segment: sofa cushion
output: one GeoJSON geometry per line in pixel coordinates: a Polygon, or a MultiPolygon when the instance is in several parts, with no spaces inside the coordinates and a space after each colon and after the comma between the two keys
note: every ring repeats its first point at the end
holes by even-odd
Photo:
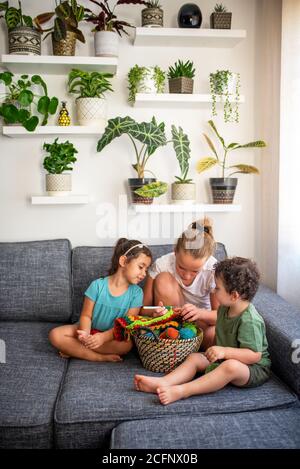
{"type": "MultiPolygon", "coordinates": [[[[84,293],[91,281],[97,278],[107,276],[114,248],[112,247],[77,247],[73,249],[72,260],[73,284],[73,307],[72,322],[74,323],[78,321],[81,311],[84,293]]],[[[153,255],[154,260],[163,255],[170,252],[174,249],[174,245],[157,245],[149,246],[153,255]]],[[[219,260],[223,260],[227,255],[225,247],[222,243],[216,243],[215,257],[219,260]]]]}
{"type": "Polygon", "coordinates": [[[238,448],[249,449],[283,449],[300,448],[300,409],[268,410],[266,411],[237,413],[224,415],[214,415],[195,417],[185,417],[175,416],[171,418],[151,419],[125,422],[120,424],[112,431],[111,440],[111,449],[223,449],[234,449],[238,448]]]}
{"type": "Polygon", "coordinates": [[[257,388],[239,389],[231,385],[216,393],[199,396],[194,396],[188,399],[176,402],[168,406],[161,406],[156,395],[135,391],[133,385],[133,378],[135,373],[141,373],[154,376],[160,376],[143,369],[138,358],[131,352],[125,359],[123,363],[90,363],[74,359],[70,360],[61,395],[58,401],[55,414],[55,430],[57,446],[61,448],[83,448],[98,447],[108,442],[110,430],[120,422],[128,420],[182,416],[197,416],[269,409],[293,406],[297,406],[299,401],[295,395],[275,376],[262,386],[257,388]]]}
{"type": "Polygon", "coordinates": [[[278,374],[300,397],[300,311],[288,303],[281,297],[265,286],[261,286],[253,301],[254,305],[265,320],[266,326],[267,337],[272,360],[272,367],[277,375],[278,374]]]}
{"type": "Polygon", "coordinates": [[[62,359],[52,347],[48,340],[48,332],[57,325],[53,323],[17,322],[0,322],[0,338],[6,342],[6,362],[0,364],[0,448],[50,448],[53,444],[53,421],[54,407],[68,361],[62,359]]]}
{"type": "Polygon", "coordinates": [[[15,243],[0,243],[0,320],[15,321],[40,321],[67,322],[71,315],[71,248],[69,240],[51,240],[47,241],[21,242],[15,243]]]}

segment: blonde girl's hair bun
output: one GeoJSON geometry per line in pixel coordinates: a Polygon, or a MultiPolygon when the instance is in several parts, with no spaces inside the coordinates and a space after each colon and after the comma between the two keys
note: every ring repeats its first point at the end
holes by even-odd
{"type": "Polygon", "coordinates": [[[175,248],[175,252],[182,251],[190,255],[196,259],[201,258],[207,258],[213,255],[215,250],[215,242],[213,234],[212,221],[207,217],[203,218],[205,219],[195,221],[191,223],[178,239],[175,248]]]}
{"type": "Polygon", "coordinates": [[[197,230],[200,233],[204,232],[212,237],[213,237],[213,226],[212,221],[210,218],[206,217],[203,219],[192,222],[189,228],[193,230],[197,230]]]}

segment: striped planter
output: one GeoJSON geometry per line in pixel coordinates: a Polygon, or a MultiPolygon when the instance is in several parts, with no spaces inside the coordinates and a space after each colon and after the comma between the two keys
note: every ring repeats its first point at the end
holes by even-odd
{"type": "Polygon", "coordinates": [[[9,54],[22,55],[41,55],[41,34],[37,29],[26,26],[18,26],[8,32],[8,36],[9,54]]]}
{"type": "Polygon", "coordinates": [[[212,192],[213,204],[232,204],[234,199],[237,184],[238,180],[237,178],[210,178],[209,180],[212,192]]]}

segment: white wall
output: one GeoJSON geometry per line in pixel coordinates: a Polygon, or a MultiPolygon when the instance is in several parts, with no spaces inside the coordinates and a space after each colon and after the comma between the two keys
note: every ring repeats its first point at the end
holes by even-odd
{"type": "MultiPolygon", "coordinates": [[[[52,140],[41,138],[14,139],[4,138],[1,134],[0,139],[1,152],[0,163],[0,241],[12,241],[68,237],[74,245],[96,245],[113,244],[117,236],[124,234],[124,221],[113,236],[105,238],[97,236],[96,228],[104,227],[106,221],[101,221],[99,213],[103,203],[112,203],[117,207],[119,194],[125,194],[124,181],[135,176],[130,165],[133,161],[131,145],[125,136],[115,142],[99,155],[96,151],[97,138],[74,138],[73,142],[79,151],[78,161],[73,172],[73,193],[89,193],[93,200],[88,206],[32,206],[29,201],[31,195],[44,193],[44,171],[42,167],[43,154],[42,149],[43,142],[52,140]]],[[[196,68],[195,92],[209,92],[208,77],[212,70],[227,68],[241,73],[242,92],[247,101],[240,109],[240,124],[224,124],[221,114],[215,121],[221,133],[227,140],[245,143],[254,139],[266,139],[265,131],[254,124],[261,110],[255,101],[257,90],[257,54],[261,51],[257,42],[256,18],[259,0],[227,0],[226,5],[233,14],[233,29],[247,29],[247,39],[234,48],[227,49],[177,48],[134,48],[130,39],[124,38],[121,43],[118,73],[113,82],[115,92],[108,97],[109,117],[130,115],[138,120],[149,120],[154,114],[159,121],[165,121],[168,135],[170,135],[170,124],[181,125],[190,136],[192,152],[191,174],[198,186],[198,202],[209,202],[207,183],[209,177],[218,174],[213,171],[198,176],[195,171],[195,162],[201,157],[209,154],[201,132],[208,131],[207,120],[212,116],[208,104],[191,109],[135,109],[127,104],[126,76],[130,67],[134,65],[158,65],[165,69],[179,58],[193,60],[196,68]]],[[[242,212],[229,214],[213,214],[217,240],[224,242],[230,253],[257,258],[255,236],[257,201],[256,194],[259,187],[259,176],[240,176],[235,202],[242,204],[242,212]]],[[[159,151],[151,158],[149,167],[160,179],[171,183],[178,172],[175,156],[171,147],[159,151]]],[[[167,237],[162,240],[162,230],[168,228],[168,218],[152,220],[152,229],[159,227],[157,239],[153,234],[145,232],[147,217],[138,217],[133,236],[157,243],[167,241],[167,237]]],[[[181,0],[164,0],[165,26],[175,27],[178,8],[185,2],[181,0]]],[[[60,100],[66,97],[65,87],[66,77],[50,75],[47,79],[50,95],[57,95],[60,100]]],[[[234,155],[232,161],[260,165],[260,151],[246,150],[234,155]]],[[[140,26],[140,6],[128,6],[119,8],[119,13],[129,20],[133,19],[140,26]]],[[[202,27],[208,27],[209,15],[215,4],[215,0],[198,2],[204,18],[202,27]]],[[[78,44],[77,55],[93,55],[93,39],[90,33],[86,46],[78,44]]],[[[33,0],[27,0],[26,11],[34,15],[41,12],[40,3],[33,0]]],[[[0,53],[6,53],[6,31],[2,20],[0,35],[0,53]]],[[[42,10],[47,11],[53,7],[53,0],[42,2],[42,10]]],[[[50,53],[49,37],[43,44],[43,53],[50,53]]],[[[73,98],[68,95],[68,105],[74,111],[73,98]]],[[[176,236],[176,230],[169,238],[176,236]]],[[[90,28],[86,25],[85,32],[90,28]]],[[[129,220],[132,224],[132,215],[129,220]]]]}
{"type": "Polygon", "coordinates": [[[298,290],[300,279],[300,230],[299,207],[300,198],[299,193],[299,180],[300,168],[299,121],[300,83],[300,59],[299,55],[300,41],[300,0],[283,0],[282,21],[282,43],[281,66],[282,70],[281,87],[281,116],[280,149],[280,173],[279,196],[279,221],[278,244],[278,293],[293,304],[300,306],[300,302],[298,290]]]}

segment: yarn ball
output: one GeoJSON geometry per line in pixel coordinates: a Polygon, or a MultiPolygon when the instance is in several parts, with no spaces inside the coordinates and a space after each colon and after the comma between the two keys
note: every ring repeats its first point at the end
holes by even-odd
{"type": "Polygon", "coordinates": [[[147,333],[143,334],[144,337],[146,337],[154,339],[153,333],[149,332],[145,332],[147,333]]]}
{"type": "Polygon", "coordinates": [[[186,329],[188,329],[192,330],[196,337],[198,330],[197,332],[197,327],[193,324],[185,322],[182,327],[186,329]]]}
{"type": "Polygon", "coordinates": [[[168,327],[160,334],[159,338],[162,339],[172,339],[174,340],[179,338],[179,332],[176,328],[172,327],[168,327]]]}
{"type": "Polygon", "coordinates": [[[183,339],[191,339],[197,336],[197,332],[194,332],[192,329],[183,327],[179,329],[180,338],[183,339]]]}

